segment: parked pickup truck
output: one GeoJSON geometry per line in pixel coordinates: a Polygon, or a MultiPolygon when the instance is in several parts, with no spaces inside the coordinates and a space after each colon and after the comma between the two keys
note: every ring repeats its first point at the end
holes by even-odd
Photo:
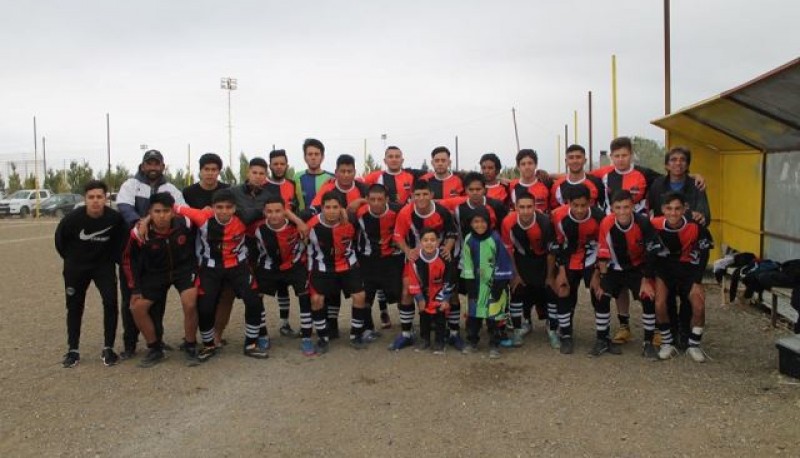
{"type": "MultiPolygon", "coordinates": [[[[6,198],[0,201],[0,217],[14,215],[18,215],[23,218],[27,217],[32,214],[35,210],[37,202],[36,190],[29,189],[17,191],[6,198]]],[[[39,190],[39,203],[53,195],[49,190],[39,190]]]]}

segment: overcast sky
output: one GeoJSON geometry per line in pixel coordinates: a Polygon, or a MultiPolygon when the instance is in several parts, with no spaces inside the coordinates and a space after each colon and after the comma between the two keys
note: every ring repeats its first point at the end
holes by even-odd
{"type": "MultiPolygon", "coordinates": [[[[0,23],[0,162],[33,156],[32,116],[37,116],[40,137],[46,135],[49,166],[84,157],[95,169],[106,167],[105,113],[110,113],[112,161],[134,168],[141,158],[141,143],[163,151],[171,168],[186,167],[187,144],[191,144],[193,173],[199,153],[216,151],[228,162],[227,95],[219,86],[221,76],[238,77],[239,89],[232,94],[234,154],[265,155],[274,145],[289,150],[291,163],[302,169],[301,143],[306,136],[320,138],[327,148],[326,168],[332,169],[336,154],[351,153],[361,162],[364,138],[371,153],[382,159],[384,133],[405,151],[407,165],[418,167],[436,145],[453,146],[458,134],[461,168],[472,168],[482,153],[493,150],[507,163],[512,162],[515,145],[510,107],[516,107],[521,146],[539,150],[542,168],[556,170],[556,139],[567,123],[572,134],[573,110],[579,110],[578,143],[587,144],[587,90],[594,93],[594,150],[606,149],[611,137],[611,54],[618,55],[619,133],[663,139],[663,132],[649,123],[663,114],[663,5],[661,0],[411,1],[143,1],[2,1],[0,23]]],[[[800,2],[783,0],[672,0],[673,110],[734,87],[798,56],[800,2]]]]}

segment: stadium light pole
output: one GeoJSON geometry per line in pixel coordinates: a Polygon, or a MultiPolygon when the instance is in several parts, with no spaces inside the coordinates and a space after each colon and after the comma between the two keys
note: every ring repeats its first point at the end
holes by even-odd
{"type": "Polygon", "coordinates": [[[227,91],[228,109],[228,131],[229,143],[229,167],[231,167],[231,171],[233,163],[232,156],[232,129],[231,106],[231,92],[238,89],[238,82],[236,78],[226,77],[221,78],[220,88],[227,91]]]}

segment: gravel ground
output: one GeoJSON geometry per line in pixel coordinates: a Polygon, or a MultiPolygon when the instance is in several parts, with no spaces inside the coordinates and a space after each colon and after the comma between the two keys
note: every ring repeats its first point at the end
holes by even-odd
{"type": "MultiPolygon", "coordinates": [[[[608,456],[679,455],[708,456],[796,455],[800,418],[800,384],[778,374],[774,340],[786,332],[770,329],[767,317],[750,308],[720,305],[718,287],[709,284],[705,347],[713,360],[701,366],[683,357],[667,362],[645,362],[639,355],[640,339],[626,345],[622,356],[586,357],[593,339],[592,312],[584,295],[576,312],[577,353],[566,357],[548,348],[541,324],[528,338],[523,348],[505,352],[500,360],[489,360],[485,351],[468,357],[452,351],[440,356],[406,350],[395,354],[385,350],[396,328],[364,352],[357,352],[338,340],[328,355],[308,359],[299,354],[298,341],[277,337],[269,360],[251,360],[241,355],[243,311],[237,303],[228,338],[232,343],[219,357],[199,367],[186,367],[179,353],[153,369],[139,369],[133,361],[106,369],[99,358],[102,339],[101,308],[96,290],[89,291],[82,338],[82,363],[69,371],[60,366],[66,338],[61,263],[52,245],[55,221],[0,220],[0,298],[2,349],[0,356],[0,456],[243,456],[264,453],[268,456],[421,456],[535,455],[608,456]]],[[[171,292],[168,308],[166,340],[177,347],[182,331],[178,297],[171,292]]],[[[271,334],[276,336],[277,306],[271,297],[267,302],[271,334]]],[[[292,322],[297,327],[297,308],[293,308],[292,322]]]]}

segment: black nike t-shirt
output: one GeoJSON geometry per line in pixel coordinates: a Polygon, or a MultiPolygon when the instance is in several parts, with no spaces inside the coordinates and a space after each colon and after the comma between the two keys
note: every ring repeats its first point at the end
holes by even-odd
{"type": "Polygon", "coordinates": [[[199,183],[196,183],[184,188],[183,193],[184,199],[189,207],[200,209],[212,206],[212,199],[213,195],[217,190],[229,188],[229,184],[221,182],[218,182],[216,188],[212,190],[207,190],[201,187],[199,183]]]}
{"type": "Polygon", "coordinates": [[[128,235],[127,225],[121,215],[115,210],[105,206],[103,214],[97,218],[89,217],[86,211],[86,207],[82,206],[72,211],[61,220],[57,227],[55,234],[55,247],[60,256],[64,259],[65,265],[71,268],[86,269],[91,269],[118,261],[123,245],[127,241],[128,235]]]}

